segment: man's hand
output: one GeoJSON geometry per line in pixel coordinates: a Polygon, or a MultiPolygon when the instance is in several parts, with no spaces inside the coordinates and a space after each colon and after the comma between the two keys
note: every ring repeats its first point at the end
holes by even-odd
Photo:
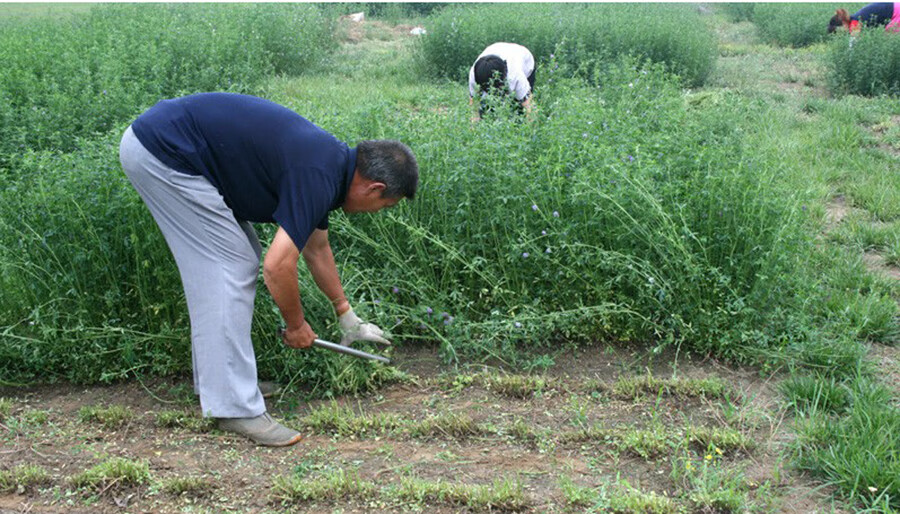
{"type": "Polygon", "coordinates": [[[282,334],[282,339],[285,345],[297,349],[301,349],[310,347],[318,336],[311,328],[308,322],[304,321],[303,325],[293,329],[289,328],[284,330],[282,334]]]}
{"type": "Polygon", "coordinates": [[[339,321],[343,334],[341,341],[341,345],[348,346],[354,342],[362,340],[391,345],[390,341],[384,338],[382,329],[373,324],[364,322],[357,316],[351,308],[339,317],[339,321]]]}

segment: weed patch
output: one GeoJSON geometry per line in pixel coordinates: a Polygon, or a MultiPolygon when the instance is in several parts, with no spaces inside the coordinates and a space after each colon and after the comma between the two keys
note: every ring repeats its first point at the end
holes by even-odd
{"type": "Polygon", "coordinates": [[[616,396],[637,401],[642,398],[660,396],[692,397],[715,398],[724,398],[732,389],[721,379],[716,378],[696,379],[682,378],[660,379],[648,374],[640,377],[622,377],[612,384],[610,391],[616,396]]]}
{"type": "Polygon", "coordinates": [[[301,477],[294,475],[276,478],[273,484],[273,491],[276,498],[282,501],[287,502],[334,501],[341,499],[369,499],[378,496],[378,488],[374,483],[360,479],[357,474],[340,469],[312,478],[301,477]]]}
{"type": "Polygon", "coordinates": [[[204,497],[209,495],[215,487],[214,483],[209,480],[202,477],[194,476],[179,476],[166,479],[161,483],[160,489],[165,492],[172,495],[177,496],[204,497]]]}
{"type": "Polygon", "coordinates": [[[32,490],[40,486],[49,484],[51,480],[49,473],[42,467],[35,465],[21,465],[8,470],[0,470],[0,492],[5,493],[9,493],[17,491],[23,492],[32,490]]]}
{"type": "Polygon", "coordinates": [[[885,31],[883,27],[864,28],[850,46],[847,34],[840,34],[829,42],[828,52],[825,59],[827,84],[830,90],[838,94],[853,94],[867,96],[892,95],[900,94],[900,42],[894,33],[885,31]]]}
{"type": "Polygon", "coordinates": [[[211,418],[202,418],[188,412],[177,410],[164,410],[157,413],[155,417],[155,422],[156,426],[164,428],[179,428],[194,432],[207,432],[213,428],[214,423],[211,418]]]}
{"type": "Polygon", "coordinates": [[[71,477],[70,482],[75,488],[88,488],[96,490],[107,490],[115,485],[128,486],[141,485],[149,481],[150,477],[149,463],[145,461],[139,461],[118,457],[114,457],[94,466],[83,472],[71,477]]]}
{"type": "Polygon", "coordinates": [[[129,408],[121,405],[103,406],[96,405],[94,406],[85,406],[79,409],[78,416],[80,422],[98,424],[109,429],[116,429],[130,422],[135,417],[133,411],[129,408]]]}
{"type": "Polygon", "coordinates": [[[493,433],[490,429],[476,422],[466,414],[444,413],[433,417],[429,417],[415,423],[410,424],[407,429],[410,436],[416,438],[446,437],[456,439],[463,439],[493,433]]]}
{"type": "Polygon", "coordinates": [[[303,425],[312,430],[322,434],[361,437],[374,436],[390,432],[401,427],[401,421],[396,415],[381,413],[372,415],[358,414],[348,407],[339,405],[335,402],[330,402],[313,409],[302,421],[303,425]]]}

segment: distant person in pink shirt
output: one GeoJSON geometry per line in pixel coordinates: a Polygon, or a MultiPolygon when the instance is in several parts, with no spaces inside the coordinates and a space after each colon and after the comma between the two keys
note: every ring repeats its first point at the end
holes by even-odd
{"type": "Polygon", "coordinates": [[[832,33],[839,29],[845,29],[852,35],[858,34],[862,25],[878,27],[885,26],[886,30],[892,32],[900,32],[900,2],[892,3],[870,3],[852,15],[843,9],[838,9],[830,21],[828,27],[828,33],[832,33]]]}

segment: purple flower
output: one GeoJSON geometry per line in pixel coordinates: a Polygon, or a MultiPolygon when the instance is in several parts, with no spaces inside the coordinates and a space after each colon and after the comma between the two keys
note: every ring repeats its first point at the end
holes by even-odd
{"type": "Polygon", "coordinates": [[[434,312],[432,308],[430,307],[426,307],[426,311],[425,309],[426,314],[430,315],[434,312]]]}
{"type": "Polygon", "coordinates": [[[626,157],[629,162],[633,162],[634,161],[634,157],[631,155],[627,155],[627,157],[626,157]]]}
{"type": "Polygon", "coordinates": [[[376,304],[380,304],[381,302],[381,300],[379,299],[375,299],[374,302],[376,304]]]}
{"type": "Polygon", "coordinates": [[[453,318],[451,315],[444,320],[444,324],[447,325],[451,324],[453,320],[453,318]]]}
{"type": "Polygon", "coordinates": [[[442,312],[440,316],[446,319],[451,317],[450,316],[447,312],[442,312]]]}
{"type": "Polygon", "coordinates": [[[423,330],[427,328],[425,324],[419,324],[419,329],[422,329],[423,330]]]}
{"type": "Polygon", "coordinates": [[[552,216],[558,218],[560,216],[558,211],[553,211],[552,216]]]}
{"type": "Polygon", "coordinates": [[[532,205],[532,210],[535,211],[539,210],[538,209],[538,206],[535,204],[532,205]]]}
{"type": "Polygon", "coordinates": [[[396,286],[392,287],[392,291],[394,294],[398,294],[400,291],[401,290],[397,287],[396,286]]]}
{"type": "Polygon", "coordinates": [[[523,325],[519,322],[517,320],[514,324],[515,327],[517,328],[521,328],[522,326],[523,325]]]}
{"type": "Polygon", "coordinates": [[[527,252],[523,252],[522,255],[523,258],[527,258],[531,255],[527,252]]]}
{"type": "Polygon", "coordinates": [[[802,205],[801,207],[802,211],[806,211],[807,209],[806,205],[802,205]]]}
{"type": "Polygon", "coordinates": [[[589,135],[587,132],[583,132],[582,135],[582,137],[586,139],[587,137],[588,139],[589,135]]]}
{"type": "Polygon", "coordinates": [[[547,247],[545,251],[545,253],[550,254],[548,253],[552,253],[551,248],[549,247],[547,247]]]}
{"type": "Polygon", "coordinates": [[[541,233],[542,236],[546,236],[547,235],[547,231],[546,230],[542,230],[541,233]]]}

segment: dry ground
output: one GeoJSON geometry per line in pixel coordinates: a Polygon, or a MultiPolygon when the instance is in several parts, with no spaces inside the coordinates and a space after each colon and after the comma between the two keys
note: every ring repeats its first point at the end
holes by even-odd
{"type": "Polygon", "coordinates": [[[46,470],[49,478],[41,484],[0,495],[0,512],[345,512],[452,512],[487,511],[489,507],[436,497],[400,498],[387,494],[282,501],[273,486],[276,478],[293,475],[311,483],[343,470],[386,489],[413,478],[449,484],[488,485],[508,479],[521,494],[521,503],[508,509],[530,512],[582,512],[586,509],[564,493],[564,480],[588,488],[606,487],[626,495],[616,477],[628,480],[635,498],[652,493],[679,499],[676,504],[686,511],[704,511],[687,499],[693,486],[672,475],[673,467],[686,465],[685,456],[698,468],[709,454],[710,470],[743,470],[738,482],[748,503],[776,512],[831,512],[822,492],[803,476],[786,468],[784,455],[791,431],[778,403],[776,385],[752,370],[735,370],[711,360],[702,361],[632,352],[608,345],[558,357],[557,364],[536,383],[495,369],[447,373],[429,348],[400,348],[397,359],[411,378],[368,395],[307,403],[285,396],[269,405],[272,411],[308,435],[298,446],[286,449],[257,448],[244,439],[204,427],[197,417],[198,406],[184,380],[132,381],[105,387],[46,386],[0,391],[12,404],[0,427],[0,470],[31,463],[46,470]],[[72,477],[114,456],[149,464],[149,479],[136,486],[108,480],[93,487],[74,487],[72,477]],[[688,430],[714,426],[744,436],[749,443],[682,444],[688,430]],[[356,416],[345,413],[344,421],[370,420],[341,428],[316,425],[307,415],[339,406],[349,407],[356,416]],[[117,426],[87,417],[83,408],[122,406],[134,415],[117,426]],[[161,413],[187,412],[185,421],[161,428],[161,413]],[[181,494],[170,492],[177,478],[193,477],[196,483],[181,494]],[[404,427],[380,431],[375,420],[391,418],[404,427]],[[642,382],[622,382],[621,378],[641,377],[642,382]]]}

